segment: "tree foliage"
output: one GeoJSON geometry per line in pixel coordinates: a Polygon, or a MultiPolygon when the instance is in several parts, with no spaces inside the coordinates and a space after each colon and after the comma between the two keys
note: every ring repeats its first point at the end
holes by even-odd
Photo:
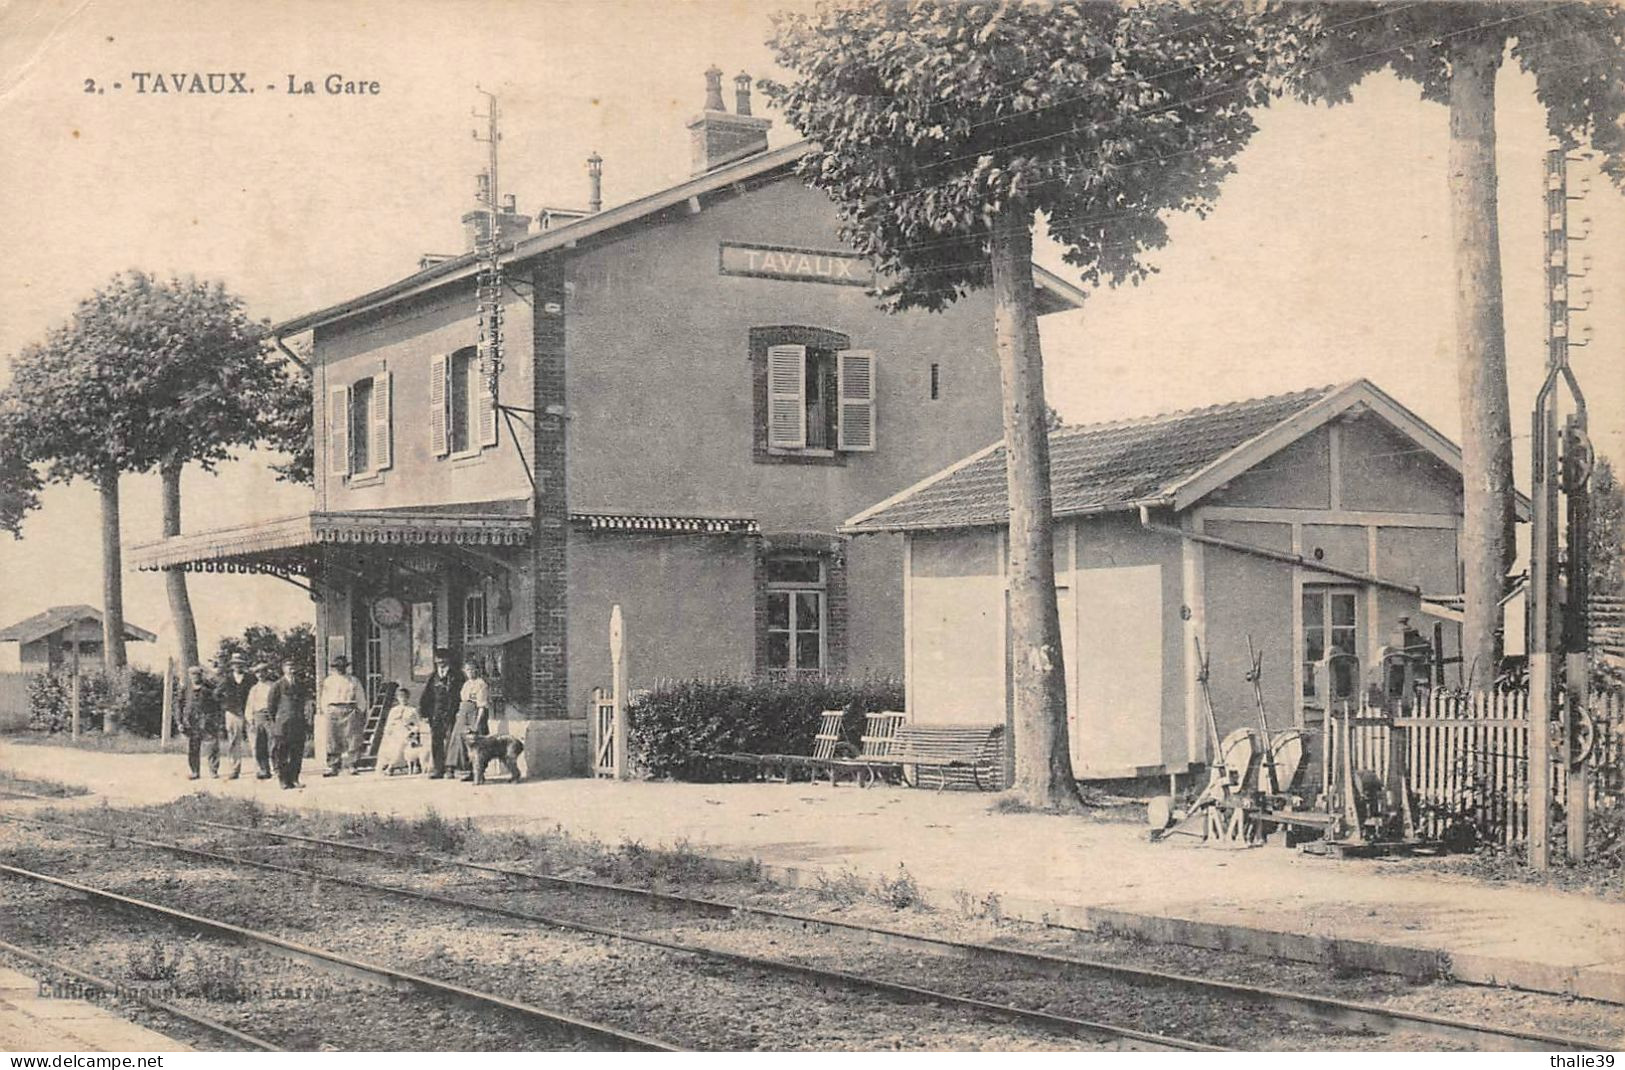
{"type": "Polygon", "coordinates": [[[305,672],[311,671],[315,664],[315,636],[313,628],[308,624],[303,623],[281,630],[271,625],[251,625],[239,636],[224,636],[219,642],[212,664],[218,673],[228,670],[230,657],[234,654],[242,654],[250,665],[261,662],[271,665],[280,672],[281,661],[292,657],[305,672]]]}
{"type": "Polygon", "coordinates": [[[1447,0],[1419,3],[1396,0],[1349,0],[1336,3],[1292,3],[1275,6],[1268,20],[1287,90],[1302,99],[1337,104],[1350,101],[1352,87],[1384,68],[1419,86],[1423,99],[1448,105],[1454,59],[1463,47],[1488,44],[1497,56],[1505,52],[1534,78],[1536,96],[1546,110],[1548,131],[1570,146],[1589,144],[1603,156],[1603,170],[1618,183],[1625,183],[1625,129],[1619,122],[1625,111],[1625,7],[1609,3],[1506,0],[1493,4],[1447,0]]]}
{"type": "Polygon", "coordinates": [[[38,495],[43,485],[31,461],[28,443],[14,405],[0,405],[0,530],[8,532],[15,538],[20,538],[22,522],[27,513],[38,507],[38,495]]]}
{"type": "Polygon", "coordinates": [[[819,148],[802,162],[804,175],[836,200],[846,241],[873,259],[885,279],[880,294],[888,308],[942,308],[965,293],[989,285],[990,219],[1010,204],[1041,212],[1049,233],[1086,283],[1137,281],[1154,270],[1141,255],[1167,242],[1166,212],[1176,210],[1208,211],[1237,154],[1256,128],[1250,111],[1266,99],[1265,60],[1239,11],[1228,4],[1126,6],[1073,2],[972,2],[825,3],[812,15],[777,15],[771,45],[796,82],[763,82],[764,91],[819,148]]]}
{"type": "Polygon", "coordinates": [[[1611,463],[1605,457],[1598,457],[1593,471],[1589,490],[1590,502],[1588,549],[1588,587],[1592,597],[1615,599],[1625,598],[1625,493],[1611,463]]]}

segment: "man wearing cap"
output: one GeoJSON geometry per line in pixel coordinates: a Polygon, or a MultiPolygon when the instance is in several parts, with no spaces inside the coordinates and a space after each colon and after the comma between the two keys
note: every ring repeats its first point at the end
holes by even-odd
{"type": "Polygon", "coordinates": [[[282,664],[283,675],[272,685],[268,703],[273,761],[283,789],[301,788],[299,780],[307,737],[307,719],[312,702],[308,684],[299,676],[295,659],[286,657],[282,664]]]}
{"type": "Polygon", "coordinates": [[[355,765],[367,702],[365,689],[361,681],[349,673],[349,661],[344,654],[332,657],[330,671],[321,684],[319,701],[328,718],[327,739],[327,769],[323,777],[337,776],[342,767],[347,767],[353,776],[361,771],[355,765]]]}
{"type": "Polygon", "coordinates": [[[256,682],[254,675],[247,670],[247,659],[240,653],[234,653],[229,657],[227,670],[217,683],[217,692],[224,714],[227,758],[229,763],[228,779],[236,779],[240,776],[244,749],[249,746],[246,728],[246,717],[248,697],[256,682]]]}
{"type": "Polygon", "coordinates": [[[181,722],[188,741],[188,762],[191,780],[200,779],[201,759],[205,751],[212,777],[218,777],[220,740],[223,730],[221,707],[214,685],[208,680],[202,667],[194,665],[188,668],[188,683],[181,698],[181,722]]]}
{"type": "Polygon", "coordinates": [[[429,680],[424,686],[419,704],[420,717],[430,725],[432,779],[443,778],[446,773],[448,740],[458,716],[461,694],[465,680],[463,673],[454,667],[451,652],[448,648],[441,647],[434,650],[435,669],[429,680]]]}
{"type": "Polygon", "coordinates": [[[258,679],[249,692],[246,704],[246,729],[248,745],[252,747],[254,760],[257,767],[256,779],[265,780],[272,777],[271,750],[273,720],[271,716],[271,701],[273,686],[277,677],[275,669],[267,662],[259,662],[250,668],[258,679]]]}

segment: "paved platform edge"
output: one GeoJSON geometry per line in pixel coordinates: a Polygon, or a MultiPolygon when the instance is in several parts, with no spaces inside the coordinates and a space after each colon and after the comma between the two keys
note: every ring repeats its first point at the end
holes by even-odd
{"type": "MultiPolygon", "coordinates": [[[[1086,931],[1129,935],[1154,942],[1175,944],[1394,974],[1416,981],[1448,980],[1472,985],[1513,988],[1625,1005],[1625,975],[1587,967],[1565,968],[1537,962],[1338,937],[1318,936],[1242,925],[1142,913],[1112,908],[1000,895],[1001,914],[1015,920],[1086,931]]],[[[818,888],[818,878],[835,876],[840,870],[818,866],[795,866],[760,861],[760,869],[766,878],[793,888],[818,888]]],[[[954,890],[922,885],[920,892],[925,901],[939,907],[954,902],[954,890]]],[[[739,862],[740,856],[714,854],[717,861],[739,862]]]]}

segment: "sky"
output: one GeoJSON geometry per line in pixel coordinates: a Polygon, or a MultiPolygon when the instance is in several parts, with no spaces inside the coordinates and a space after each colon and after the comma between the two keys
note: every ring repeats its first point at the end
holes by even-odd
{"type": "MultiPolygon", "coordinates": [[[[586,197],[585,157],[603,155],[605,202],[612,206],[688,177],[688,120],[701,109],[705,68],[770,76],[769,14],[795,4],[733,1],[285,0],[279,3],[13,0],[0,8],[0,229],[9,245],[0,267],[0,383],[17,351],[69,316],[75,302],[126,267],[223,279],[257,316],[281,321],[406,276],[425,252],[457,252],[484,148],[472,139],[479,88],[499,94],[504,119],[503,184],[527,214],[539,206],[582,207],[586,197]],[[156,94],[150,73],[245,72],[253,94],[156,94]],[[379,86],[376,94],[327,94],[327,76],[379,86]],[[289,77],[318,91],[289,96],[289,77]]],[[[1140,286],[1094,292],[1084,308],[1042,321],[1049,399],[1070,422],[1129,417],[1368,377],[1452,438],[1457,435],[1445,108],[1420,101],[1415,88],[1383,74],[1358,87],[1353,103],[1333,109],[1287,103],[1269,109],[1208,218],[1175,217],[1169,246],[1149,257],[1159,272],[1140,286]]],[[[1498,82],[1500,213],[1513,419],[1520,483],[1527,483],[1527,416],[1544,364],[1542,155],[1547,143],[1531,80],[1509,65],[1498,82]]],[[[1625,460],[1625,397],[1619,370],[1625,323],[1625,197],[1601,177],[1572,209],[1577,255],[1590,254],[1594,308],[1573,318],[1594,332],[1572,361],[1591,399],[1593,434],[1602,453],[1625,460]]],[[[0,535],[0,626],[54,604],[100,601],[98,513],[92,489],[52,486],[18,542],[0,535]]],[[[309,491],[278,483],[252,453],[213,476],[189,471],[183,486],[186,531],[251,522],[308,510],[309,491]]],[[[271,578],[199,575],[190,582],[204,648],[252,623],[291,624],[314,616],[305,592],[271,578]]],[[[131,649],[138,663],[161,657],[172,631],[160,575],[126,574],[126,616],[162,638],[131,649]]],[[[122,481],[125,544],[159,536],[159,481],[138,474],[122,481]]],[[[779,119],[770,135],[775,146],[797,138],[779,119]]],[[[1039,260],[1065,273],[1055,249],[1040,249],[1039,260]]],[[[1577,188],[1591,168],[1582,161],[1570,169],[1577,188]]]]}

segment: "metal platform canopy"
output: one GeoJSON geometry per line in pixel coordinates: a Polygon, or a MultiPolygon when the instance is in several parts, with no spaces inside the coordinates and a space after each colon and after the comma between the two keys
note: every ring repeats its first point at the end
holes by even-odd
{"type": "Polygon", "coordinates": [[[363,570],[358,557],[369,547],[382,545],[399,548],[447,546],[483,547],[520,547],[528,544],[531,530],[528,498],[458,505],[341,512],[311,512],[248,525],[182,535],[131,547],[127,553],[132,566],[143,571],[225,572],[273,575],[310,590],[332,571],[352,574],[363,570]]]}

